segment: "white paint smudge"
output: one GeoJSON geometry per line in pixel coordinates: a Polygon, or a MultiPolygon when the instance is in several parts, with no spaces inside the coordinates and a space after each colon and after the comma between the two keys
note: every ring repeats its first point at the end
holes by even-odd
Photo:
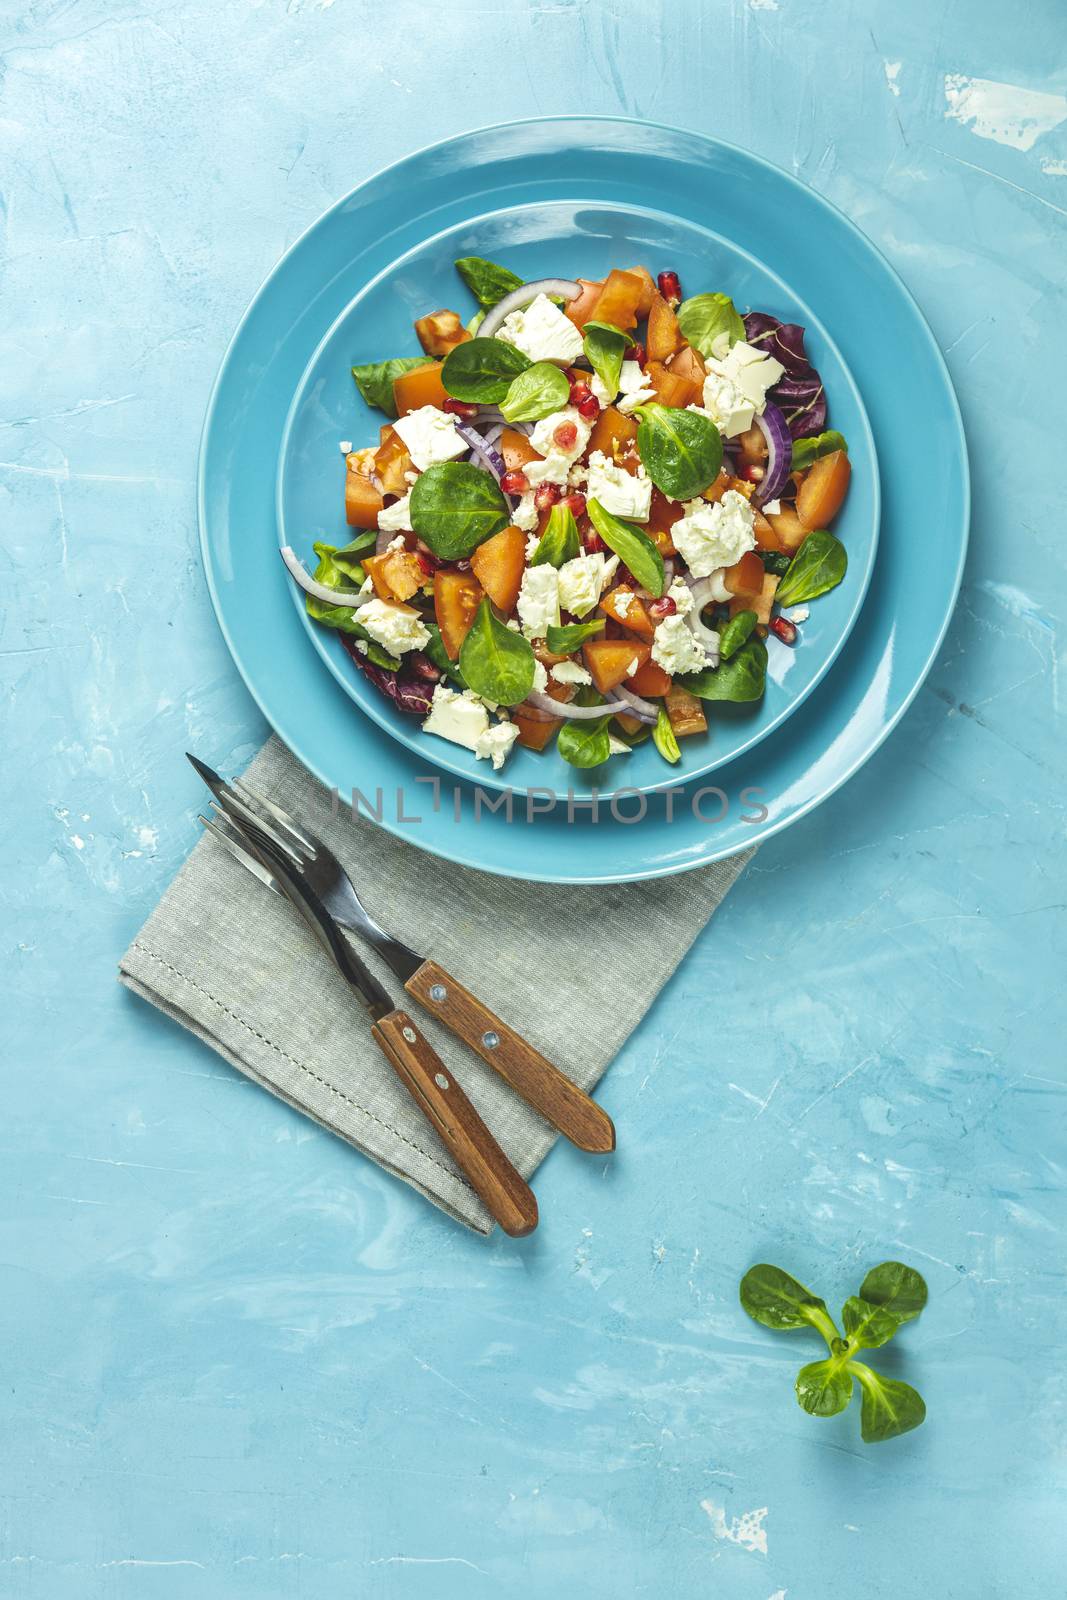
{"type": "Polygon", "coordinates": [[[753,11],[775,11],[779,10],[778,0],[748,0],[749,6],[753,11]]]}
{"type": "Polygon", "coordinates": [[[1064,95],[1029,89],[1016,85],[948,73],[943,80],[947,107],[945,117],[969,128],[976,136],[1022,151],[1029,151],[1040,137],[1067,121],[1067,99],[1064,95]]]}
{"type": "Polygon", "coordinates": [[[902,64],[900,61],[892,62],[885,60],[884,68],[887,85],[893,96],[899,97],[901,93],[898,78],[902,64]]]}
{"type": "Polygon", "coordinates": [[[1035,623],[1047,631],[1055,631],[1044,608],[1035,600],[1028,596],[1020,589],[1011,585],[982,579],[977,586],[1017,619],[1035,623]]]}
{"type": "Polygon", "coordinates": [[[713,1534],[717,1539],[735,1543],[748,1550],[766,1555],[768,1550],[767,1532],[763,1525],[768,1513],[768,1507],[747,1511],[727,1524],[725,1509],[709,1499],[699,1502],[711,1521],[713,1534]]]}
{"type": "Polygon", "coordinates": [[[1041,167],[1044,174],[1050,176],[1067,176],[1067,160],[1057,158],[1043,157],[1041,161],[1041,167]]]}

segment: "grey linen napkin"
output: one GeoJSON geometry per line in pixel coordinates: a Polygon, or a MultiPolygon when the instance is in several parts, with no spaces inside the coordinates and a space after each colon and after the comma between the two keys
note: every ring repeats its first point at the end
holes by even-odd
{"type": "MultiPolygon", "coordinates": [[[[371,915],[422,954],[434,958],[589,1092],[743,869],[752,852],[673,878],[607,886],[556,886],[496,877],[436,859],[344,809],[333,816],[330,797],[277,739],[270,739],[245,773],[251,784],[321,834],[349,870],[371,915]],[[640,936],[620,941],[619,928],[640,929],[640,936]]],[[[241,1072],[355,1146],[469,1228],[488,1234],[494,1224],[371,1039],[369,1018],[311,932],[288,904],[268,892],[213,839],[203,837],[120,962],[120,980],[211,1045],[241,1072]]],[[[421,1024],[521,1174],[529,1178],[558,1135],[469,1050],[420,1011],[421,1024]]],[[[401,1005],[418,1010],[372,950],[357,948],[401,1005]]]]}

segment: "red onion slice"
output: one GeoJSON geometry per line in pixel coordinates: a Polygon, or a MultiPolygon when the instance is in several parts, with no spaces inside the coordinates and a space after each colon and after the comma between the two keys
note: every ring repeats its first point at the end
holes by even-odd
{"type": "Polygon", "coordinates": [[[498,483],[506,471],[506,464],[501,454],[486,439],[467,423],[457,418],[453,418],[457,431],[477,459],[477,463],[490,473],[498,483]]]}
{"type": "Polygon", "coordinates": [[[335,589],[317,582],[309,575],[303,564],[290,546],[284,546],[280,552],[283,560],[291,575],[302,589],[312,597],[331,605],[349,605],[355,607],[365,605],[373,596],[363,596],[357,591],[335,589]]]}
{"type": "Polygon", "coordinates": [[[488,311],[478,330],[478,337],[492,337],[511,312],[524,308],[541,294],[551,297],[559,297],[569,302],[580,294],[580,286],[576,281],[559,278],[547,278],[526,283],[506,296],[488,311]]]}
{"type": "Polygon", "coordinates": [[[620,685],[608,692],[608,699],[614,703],[624,705],[627,713],[650,725],[655,724],[658,719],[658,708],[653,704],[620,685]]]}
{"type": "Polygon", "coordinates": [[[708,604],[722,601],[722,587],[721,568],[700,580],[687,579],[693,599],[693,606],[685,619],[688,627],[707,653],[707,665],[714,669],[719,665],[719,633],[703,624],[701,612],[708,604]]]}
{"type": "Polygon", "coordinates": [[[523,703],[523,707],[530,707],[553,718],[574,720],[595,719],[610,714],[612,709],[611,704],[595,706],[583,706],[557,701],[545,694],[533,691],[523,703]]]}
{"type": "Polygon", "coordinates": [[[787,422],[782,412],[772,402],[767,402],[762,414],[758,414],[754,419],[767,444],[768,456],[764,478],[757,487],[755,497],[760,505],[777,498],[785,486],[790,474],[792,451],[792,440],[787,422]]]}

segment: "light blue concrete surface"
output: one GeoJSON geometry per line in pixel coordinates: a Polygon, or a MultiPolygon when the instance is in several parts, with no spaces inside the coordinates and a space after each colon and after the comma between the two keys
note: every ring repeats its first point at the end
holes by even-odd
{"type": "Polygon", "coordinates": [[[1064,763],[1057,632],[1064,618],[1062,467],[1067,109],[1062,8],[1052,0],[1009,11],[986,0],[858,6],[834,0],[414,2],[7,0],[0,19],[0,525],[3,535],[5,1085],[0,1320],[0,1594],[20,1600],[285,1600],[628,1597],[793,1600],[857,1587],[877,1596],[1050,1596],[1064,1593],[1064,763]],[[843,207],[896,263],[931,319],[959,387],[974,458],[976,515],[968,577],[946,648],[907,721],[858,779],[762,854],[604,1083],[623,1146],[610,1165],[556,1150],[539,1176],[544,1226],[528,1244],[470,1238],[374,1168],[261,1093],[114,984],[115,960],[191,846],[200,789],[179,754],[188,744],[244,760],[265,733],[217,635],[198,565],[193,489],[197,437],[211,378],[242,307],[282,250],[326,204],[387,159],[480,121],[578,108],[691,123],[779,161],[843,207]],[[795,1408],[791,1377],[816,1343],[762,1333],[737,1311],[736,1280],[753,1259],[780,1261],[837,1302],[885,1255],[903,1255],[927,1272],[932,1303],[885,1361],[926,1393],[929,1423],[903,1441],[864,1450],[855,1413],[820,1424],[795,1408]],[[738,1538],[738,1518],[765,1509],[766,1552],[738,1538]]]}

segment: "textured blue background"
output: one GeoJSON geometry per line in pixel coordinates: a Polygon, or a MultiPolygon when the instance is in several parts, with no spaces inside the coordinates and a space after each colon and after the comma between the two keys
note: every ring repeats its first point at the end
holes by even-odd
{"type": "Polygon", "coordinates": [[[1061,461],[1067,135],[1062,8],[1052,0],[1012,13],[988,0],[856,6],[837,0],[417,2],[7,1],[0,16],[0,494],[5,821],[2,1228],[0,1298],[0,1594],[36,1600],[158,1600],[629,1596],[791,1600],[860,1584],[878,1596],[1063,1594],[1064,763],[1058,668],[1065,597],[1061,461]],[[958,386],[971,441],[977,498],[972,557],[949,641],[908,719],[866,770],[814,816],[770,844],[611,1071],[603,1094],[624,1135],[620,1157],[602,1168],[558,1149],[540,1174],[544,1226],[527,1244],[469,1238],[396,1183],[268,1098],[115,986],[114,961],[192,844],[200,790],[179,754],[189,744],[245,759],[264,733],[218,637],[198,566],[193,487],[197,436],[212,376],[241,309],[287,243],[329,202],[388,159],[480,121],[576,109],[650,116],[726,136],[793,170],[848,212],[897,264],[933,322],[958,386]],[[926,1270],[932,1305],[885,1362],[920,1384],[931,1412],[919,1433],[873,1451],[859,1445],[856,1414],[819,1424],[800,1415],[789,1387],[816,1345],[763,1334],[737,1312],[736,1279],[752,1258],[777,1259],[839,1301],[874,1260],[899,1253],[926,1270]],[[741,1516],[765,1509],[766,1553],[739,1538],[741,1516]]]}

